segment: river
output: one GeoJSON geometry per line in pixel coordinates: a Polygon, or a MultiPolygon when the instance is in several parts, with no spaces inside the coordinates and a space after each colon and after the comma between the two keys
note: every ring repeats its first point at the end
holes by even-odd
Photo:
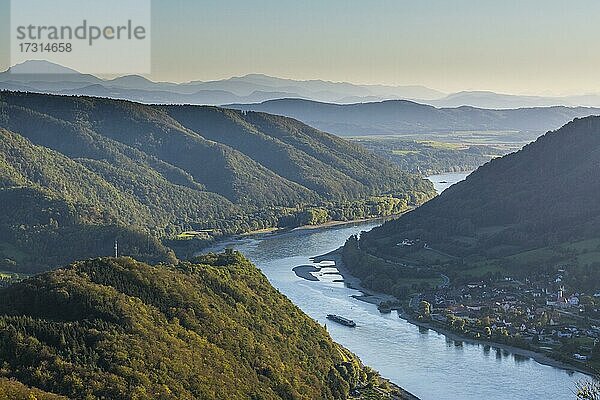
{"type": "Polygon", "coordinates": [[[451,172],[435,175],[429,176],[428,178],[433,184],[435,189],[439,194],[445,190],[455,183],[464,180],[469,174],[469,172],[451,172]]]}
{"type": "MultiPolygon", "coordinates": [[[[343,282],[333,282],[341,276],[326,274],[319,277],[320,281],[310,281],[297,277],[291,268],[309,263],[309,257],[326,253],[340,247],[349,236],[377,226],[378,222],[363,223],[315,229],[303,229],[281,234],[264,235],[236,240],[226,245],[241,251],[261,269],[273,285],[305,312],[320,323],[325,324],[333,339],[342,344],[359,356],[366,364],[377,370],[385,377],[424,400],[491,400],[520,399],[527,400],[572,399],[575,382],[586,377],[584,375],[540,364],[531,359],[488,347],[451,340],[433,331],[417,327],[399,318],[396,312],[381,315],[375,306],[350,297],[361,293],[346,287],[343,282]],[[356,328],[341,326],[325,319],[328,313],[336,313],[352,319],[358,324],[356,328]]],[[[451,177],[447,175],[430,177],[439,192],[446,187],[440,181],[454,182],[465,178],[464,174],[451,177]]],[[[222,249],[226,244],[220,244],[214,251],[222,249]]]]}

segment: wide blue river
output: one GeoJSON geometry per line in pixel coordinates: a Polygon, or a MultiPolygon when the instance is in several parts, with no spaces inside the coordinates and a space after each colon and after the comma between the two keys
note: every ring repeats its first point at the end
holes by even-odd
{"type": "MultiPolygon", "coordinates": [[[[376,369],[384,376],[424,400],[492,400],[521,399],[525,400],[574,399],[573,391],[576,381],[586,378],[584,375],[540,364],[531,359],[483,346],[453,341],[433,331],[419,328],[399,318],[395,312],[384,315],[379,313],[375,306],[350,297],[360,292],[346,287],[343,282],[332,282],[340,276],[323,274],[320,281],[308,281],[297,277],[291,269],[296,266],[309,263],[309,257],[326,253],[341,246],[349,236],[377,226],[376,221],[319,229],[309,229],[237,240],[226,245],[241,251],[255,263],[275,286],[306,313],[327,327],[332,337],[359,356],[366,364],[376,369]],[[337,313],[353,319],[359,325],[353,329],[329,322],[324,317],[329,313],[337,313]]],[[[430,177],[439,191],[463,178],[465,174],[447,174],[430,177]]]]}

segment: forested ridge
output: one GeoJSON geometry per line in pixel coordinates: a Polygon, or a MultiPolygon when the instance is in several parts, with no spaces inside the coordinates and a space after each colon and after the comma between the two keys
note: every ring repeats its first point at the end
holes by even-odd
{"type": "MultiPolygon", "coordinates": [[[[126,258],[106,258],[77,262],[66,267],[34,277],[0,291],[0,391],[23,393],[40,390],[77,399],[346,399],[352,389],[370,387],[381,383],[377,375],[363,366],[353,354],[333,342],[324,328],[307,316],[269,284],[265,276],[238,253],[203,256],[176,266],[167,264],[152,266],[126,258]]],[[[38,398],[54,398],[50,394],[38,398]]]]}
{"type": "Polygon", "coordinates": [[[202,239],[272,227],[291,227],[300,225],[396,214],[425,201],[433,195],[432,185],[420,177],[403,172],[391,163],[374,155],[362,147],[284,117],[199,106],[154,106],[100,98],[56,96],[26,93],[0,92],[0,269],[23,272],[32,272],[85,257],[112,254],[113,240],[118,239],[124,254],[152,262],[174,260],[170,248],[179,248],[178,234],[185,231],[204,232],[202,239]]]}
{"type": "Polygon", "coordinates": [[[600,277],[594,243],[600,236],[600,117],[589,117],[574,120],[558,130],[549,132],[519,151],[491,161],[480,167],[463,181],[456,184],[422,206],[361,236],[359,245],[355,240],[348,243],[347,252],[356,253],[378,257],[382,266],[369,269],[369,265],[355,265],[363,277],[395,276],[396,270],[382,261],[414,260],[413,254],[420,252],[426,243],[430,260],[446,260],[448,271],[461,270],[484,262],[493,269],[501,268],[516,273],[532,268],[541,269],[554,266],[558,263],[571,266],[574,287],[596,290],[595,284],[600,277]],[[417,241],[418,245],[407,247],[400,244],[405,240],[417,241]],[[583,252],[588,254],[584,257],[577,256],[583,252]]]}
{"type": "Polygon", "coordinates": [[[455,131],[473,131],[482,132],[489,131],[493,135],[493,131],[508,131],[537,133],[532,138],[545,131],[558,128],[574,118],[599,114],[600,109],[587,107],[567,107],[561,106],[506,109],[491,109],[463,106],[452,108],[440,108],[407,100],[387,100],[379,102],[364,102],[353,104],[338,104],[326,103],[304,99],[284,98],[249,104],[233,104],[226,107],[240,110],[265,112],[295,118],[314,127],[342,136],[358,136],[427,133],[451,133],[455,131]]]}

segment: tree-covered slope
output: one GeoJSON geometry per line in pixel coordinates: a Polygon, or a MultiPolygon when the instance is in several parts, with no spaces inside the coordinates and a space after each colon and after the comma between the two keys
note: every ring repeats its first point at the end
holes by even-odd
{"type": "Polygon", "coordinates": [[[62,396],[56,395],[39,390],[30,388],[17,381],[3,378],[0,381],[0,398],[7,400],[25,400],[23,399],[32,400],[66,400],[67,398],[62,396]]]}
{"type": "Polygon", "coordinates": [[[27,187],[0,188],[0,270],[29,274],[61,265],[72,260],[85,258],[95,254],[114,254],[114,244],[116,239],[122,252],[152,262],[175,260],[173,252],[162,244],[158,239],[135,227],[116,223],[112,217],[86,204],[76,204],[70,203],[45,191],[27,187]]]}
{"type": "Polygon", "coordinates": [[[215,236],[271,227],[285,227],[311,223],[386,215],[400,212],[431,197],[433,193],[432,185],[423,179],[403,172],[389,162],[374,156],[363,148],[286,118],[207,107],[177,106],[153,106],[107,99],[0,92],[0,197],[7,199],[2,206],[13,211],[4,216],[0,241],[0,261],[2,269],[30,268],[34,258],[36,267],[52,267],[84,257],[109,255],[115,239],[123,242],[123,253],[149,260],[164,260],[166,252],[154,238],[169,239],[174,248],[181,248],[181,243],[171,240],[184,231],[205,231],[215,236]],[[59,231],[66,226],[41,205],[34,207],[35,224],[27,225],[10,216],[28,213],[19,200],[23,196],[31,198],[51,198],[69,212],[61,217],[69,220],[72,237],[82,227],[81,240],[58,246],[59,231]],[[135,240],[111,236],[109,232],[90,241],[89,230],[106,228],[137,232],[135,240]],[[145,237],[146,246],[139,243],[145,237]]]}
{"type": "Polygon", "coordinates": [[[373,188],[378,192],[405,190],[418,184],[418,177],[402,172],[390,164],[374,156],[364,148],[332,135],[320,131],[293,119],[257,112],[242,113],[213,107],[170,106],[166,108],[168,113],[187,127],[201,133],[203,137],[224,143],[238,150],[283,176],[315,191],[320,195],[350,198],[356,196],[373,194],[373,188]]]}
{"type": "Polygon", "coordinates": [[[0,129],[0,166],[0,180],[3,189],[18,186],[27,186],[47,191],[56,195],[60,195],[67,201],[74,203],[86,202],[100,209],[102,205],[111,210],[115,216],[121,217],[124,222],[131,224],[143,224],[151,219],[150,210],[130,194],[120,191],[97,174],[82,165],[55,151],[40,146],[36,146],[23,137],[12,132],[0,129]],[[128,204],[132,205],[136,210],[134,215],[128,204]]]}
{"type": "MultiPolygon", "coordinates": [[[[263,122],[274,117],[244,113],[210,107],[184,106],[161,107],[104,99],[36,95],[4,92],[2,100],[11,106],[22,107],[69,123],[79,130],[87,129],[167,162],[188,172],[209,190],[221,194],[235,202],[247,202],[261,206],[313,201],[320,195],[336,194],[350,198],[354,196],[353,191],[372,194],[377,188],[370,181],[377,178],[391,190],[398,179],[394,179],[396,175],[405,176],[389,163],[373,156],[363,149],[286,118],[278,118],[277,124],[267,124],[263,122]],[[308,191],[304,185],[313,186],[314,181],[320,181],[323,189],[308,191]],[[306,178],[307,166],[321,173],[323,177],[316,174],[306,178]],[[353,180],[360,181],[360,186],[353,185],[353,180]],[[288,179],[280,175],[287,175],[298,180],[288,179]]],[[[14,131],[28,136],[36,133],[14,126],[8,126],[14,131]]],[[[420,190],[427,190],[427,185],[421,183],[420,190]]],[[[9,108],[7,118],[10,124],[11,113],[9,108]]]]}
{"type": "MultiPolygon", "coordinates": [[[[600,236],[600,133],[600,117],[590,117],[576,120],[553,132],[548,133],[520,151],[492,161],[479,168],[464,181],[453,186],[431,201],[395,221],[388,223],[364,237],[366,243],[387,238],[392,241],[406,237],[419,237],[455,255],[464,255],[473,252],[508,252],[558,243],[562,241],[596,236],[600,236]],[[452,240],[457,237],[469,238],[472,240],[452,240]]],[[[387,246],[380,242],[382,250],[387,246]]]]}
{"type": "Polygon", "coordinates": [[[356,198],[361,196],[379,194],[383,191],[396,192],[401,195],[412,192],[418,195],[429,194],[431,187],[428,182],[404,173],[385,160],[374,156],[363,148],[309,127],[294,120],[257,113],[245,113],[211,107],[183,106],[150,106],[106,99],[71,97],[2,92],[0,96],[0,120],[5,128],[25,136],[34,143],[54,149],[72,158],[95,159],[107,158],[111,162],[122,162],[116,157],[124,155],[136,162],[140,159],[164,175],[178,173],[211,191],[238,203],[262,207],[356,198]]]}
{"type": "Polygon", "coordinates": [[[531,273],[554,273],[558,270],[569,269],[565,280],[574,290],[596,291],[600,276],[600,171],[600,116],[574,120],[557,131],[548,133],[520,151],[489,162],[467,177],[424,205],[360,237],[360,242],[353,238],[344,246],[344,258],[350,268],[370,286],[384,291],[393,291],[394,285],[400,285],[406,277],[423,279],[438,276],[441,271],[455,280],[467,280],[471,277],[504,275],[528,277],[531,273]],[[414,244],[409,246],[401,245],[406,240],[413,240],[414,244]]]}
{"type": "Polygon", "coordinates": [[[355,237],[348,240],[343,250],[343,258],[348,267],[371,288],[392,293],[400,297],[436,283],[441,272],[453,281],[467,282],[473,279],[498,279],[505,276],[519,277],[524,280],[533,276],[553,276],[560,271],[565,285],[577,292],[596,293],[600,279],[600,154],[600,116],[574,120],[557,131],[549,132],[519,151],[491,161],[422,206],[361,236],[359,240],[355,237]]]}
{"type": "Polygon", "coordinates": [[[91,137],[94,143],[116,142],[120,145],[140,151],[147,156],[161,160],[190,174],[197,183],[206,187],[208,191],[220,194],[235,202],[261,206],[276,205],[288,205],[304,201],[316,200],[305,189],[276,175],[251,159],[233,149],[216,142],[207,140],[200,135],[187,129],[155,107],[128,102],[105,99],[50,96],[15,93],[6,93],[0,98],[7,103],[5,120],[8,128],[29,138],[36,143],[53,148],[68,148],[71,157],[80,157],[81,147],[76,144],[70,144],[63,135],[63,127],[59,126],[49,131],[45,129],[45,119],[55,119],[70,126],[73,135],[91,137]],[[18,110],[25,108],[27,112],[25,117],[15,118],[18,110]]]}
{"type": "Polygon", "coordinates": [[[168,399],[346,399],[351,389],[379,382],[371,371],[365,370],[356,357],[332,341],[325,330],[272,287],[261,273],[238,253],[205,256],[178,266],[165,265],[151,266],[126,258],[89,260],[34,277],[0,291],[0,357],[2,378],[15,379],[25,385],[71,398],[168,399]]]}

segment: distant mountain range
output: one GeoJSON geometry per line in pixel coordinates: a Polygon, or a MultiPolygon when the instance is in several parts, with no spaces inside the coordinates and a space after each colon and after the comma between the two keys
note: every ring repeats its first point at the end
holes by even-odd
{"type": "Polygon", "coordinates": [[[481,108],[504,109],[531,107],[565,106],[574,107],[579,106],[600,107],[600,94],[589,94],[577,96],[555,97],[513,95],[482,91],[468,91],[448,94],[419,85],[398,86],[380,85],[361,85],[343,82],[331,82],[319,80],[302,81],[298,80],[278,78],[260,74],[250,74],[245,76],[213,81],[195,81],[183,83],[154,82],[140,76],[132,75],[106,80],[87,74],[82,74],[69,68],[40,60],[23,62],[0,74],[0,89],[60,94],[73,94],[105,97],[130,100],[144,103],[221,105],[235,103],[258,103],[270,100],[286,98],[304,99],[328,103],[347,104],[393,100],[409,100],[438,107],[452,107],[469,106],[481,108]]]}
{"type": "Polygon", "coordinates": [[[590,94],[573,96],[555,97],[533,96],[505,94],[486,91],[464,91],[451,94],[439,99],[424,100],[419,102],[439,107],[454,107],[469,106],[488,109],[508,109],[557,106],[576,107],[600,107],[600,94],[590,94]]]}
{"type": "Polygon", "coordinates": [[[322,130],[342,136],[355,135],[378,135],[408,133],[420,133],[464,131],[507,131],[532,132],[531,140],[535,139],[539,134],[560,127],[574,118],[600,114],[600,108],[577,107],[573,108],[561,106],[504,110],[491,110],[465,106],[456,108],[438,108],[405,100],[392,100],[381,102],[343,105],[317,102],[299,99],[279,99],[257,104],[234,104],[225,107],[246,111],[258,111],[291,117],[322,130]]]}
{"type": "Polygon", "coordinates": [[[180,84],[165,82],[154,82],[140,76],[131,75],[109,80],[104,80],[89,74],[81,74],[74,70],[44,61],[27,61],[0,73],[0,89],[39,92],[58,94],[73,94],[106,97],[136,101],[144,103],[160,103],[173,104],[177,103],[218,105],[230,103],[249,103],[281,98],[303,98],[336,103],[350,103],[368,101],[378,101],[391,98],[432,99],[443,97],[443,93],[421,86],[354,85],[350,83],[315,80],[303,81],[277,78],[259,74],[254,74],[215,81],[194,81],[180,84]]]}

